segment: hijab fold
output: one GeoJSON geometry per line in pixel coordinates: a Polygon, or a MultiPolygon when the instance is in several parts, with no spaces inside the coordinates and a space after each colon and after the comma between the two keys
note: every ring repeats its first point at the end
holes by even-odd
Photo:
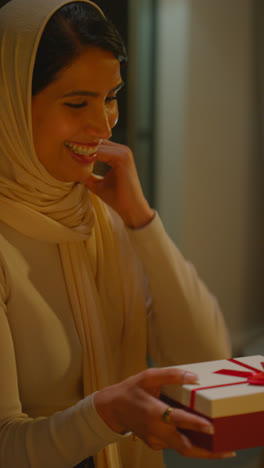
{"type": "MultiPolygon", "coordinates": [[[[139,326],[141,335],[145,337],[145,313],[143,293],[139,292],[134,300],[135,318],[127,324],[130,290],[135,272],[124,272],[114,234],[111,225],[109,213],[104,204],[95,196],[89,193],[84,184],[66,183],[53,178],[40,163],[35,151],[32,134],[31,111],[31,84],[36,53],[41,35],[49,19],[56,10],[71,1],[53,0],[12,0],[0,9],[0,219],[22,234],[41,241],[58,244],[66,283],[76,326],[82,346],[83,354],[83,376],[84,396],[113,383],[120,374],[111,359],[111,352],[106,321],[110,324],[113,312],[124,320],[121,352],[127,374],[141,370],[145,365],[145,339],[138,340],[134,351],[134,338],[139,326]],[[124,276],[127,280],[125,285],[124,276]]],[[[96,462],[97,468],[118,468],[122,466],[117,444],[111,444],[98,454],[96,462]]],[[[136,449],[135,444],[130,451],[134,453],[140,448],[140,442],[136,449]]],[[[100,10],[96,5],[87,0],[80,0],[93,5],[100,10]]]]}

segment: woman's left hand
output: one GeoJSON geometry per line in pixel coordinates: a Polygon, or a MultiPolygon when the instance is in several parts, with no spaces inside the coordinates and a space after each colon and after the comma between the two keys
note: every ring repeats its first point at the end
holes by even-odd
{"type": "Polygon", "coordinates": [[[99,177],[92,174],[85,182],[86,186],[117,212],[121,217],[126,225],[132,228],[139,228],[149,223],[154,218],[154,212],[150,207],[144,196],[139,179],[136,168],[132,152],[129,147],[105,139],[98,148],[97,157],[98,161],[105,162],[111,167],[105,177],[99,177]]]}

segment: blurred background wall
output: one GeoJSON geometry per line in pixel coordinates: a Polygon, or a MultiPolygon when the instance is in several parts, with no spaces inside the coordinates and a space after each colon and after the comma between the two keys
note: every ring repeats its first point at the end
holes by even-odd
{"type": "Polygon", "coordinates": [[[200,274],[219,300],[230,328],[235,355],[264,353],[264,266],[263,179],[264,158],[263,153],[263,52],[264,46],[263,35],[264,17],[262,0],[146,0],[134,1],[130,3],[130,42],[129,100],[128,115],[130,143],[135,149],[135,155],[145,191],[151,197],[161,216],[169,233],[184,253],[196,266],[200,274]]]}
{"type": "MultiPolygon", "coordinates": [[[[129,123],[133,130],[129,133],[144,188],[158,210],[169,233],[188,259],[194,263],[203,279],[218,298],[230,329],[234,355],[253,354],[264,354],[264,267],[263,176],[264,172],[263,139],[263,100],[264,82],[263,65],[264,35],[264,1],[244,0],[174,0],[140,1],[137,9],[134,0],[130,7],[130,51],[132,55],[132,68],[129,75],[130,90],[129,123]]],[[[221,461],[225,468],[238,467],[256,468],[264,465],[261,448],[239,451],[235,459],[221,461]]],[[[178,466],[200,468],[218,466],[220,462],[184,459],[171,451],[164,451],[168,467],[178,466]]]]}
{"type": "MultiPolygon", "coordinates": [[[[187,258],[195,265],[201,276],[219,300],[231,333],[234,355],[264,354],[264,223],[263,210],[264,188],[264,144],[264,4],[262,0],[97,0],[122,31],[128,45],[129,63],[126,92],[121,96],[121,116],[114,138],[127,143],[133,148],[138,169],[144,190],[151,204],[157,208],[168,232],[187,258]]],[[[216,466],[257,468],[264,465],[260,460],[261,448],[238,452],[237,459],[218,462],[187,460],[167,450],[165,455],[168,466],[204,468],[216,466]]]]}

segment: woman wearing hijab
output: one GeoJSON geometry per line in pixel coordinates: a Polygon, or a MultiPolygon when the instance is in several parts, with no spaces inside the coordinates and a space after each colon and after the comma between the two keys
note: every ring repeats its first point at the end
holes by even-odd
{"type": "Polygon", "coordinates": [[[0,11],[0,335],[0,466],[7,468],[66,468],[95,466],[99,468],[159,468],[163,466],[161,449],[170,446],[184,455],[209,458],[222,457],[229,454],[212,454],[196,447],[179,431],[183,427],[211,433],[213,429],[208,421],[180,410],[171,410],[158,398],[163,384],[195,382],[196,375],[173,369],[156,368],[147,370],[147,352],[157,366],[170,366],[183,363],[229,357],[230,349],[224,321],[217,304],[197,275],[193,267],[185,261],[166,233],[158,216],[144,199],[130,149],[109,141],[112,129],[118,119],[117,92],[123,85],[119,67],[126,59],[125,50],[118,33],[96,5],[89,1],[73,2],[57,0],[11,0],[0,11]],[[111,168],[103,180],[91,174],[96,160],[107,162],[111,168]]]}

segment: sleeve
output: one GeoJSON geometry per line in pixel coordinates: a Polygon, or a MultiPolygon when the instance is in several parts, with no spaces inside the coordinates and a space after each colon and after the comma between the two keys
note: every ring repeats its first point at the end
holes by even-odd
{"type": "Polygon", "coordinates": [[[107,445],[120,439],[120,436],[112,431],[97,414],[93,401],[94,393],[80,401],[75,405],[50,417],[44,417],[30,418],[23,412],[19,397],[19,389],[16,368],[16,362],[13,338],[10,331],[7,315],[7,306],[10,287],[9,289],[8,271],[0,260],[0,466],[4,468],[72,468],[86,458],[95,454],[107,445]]]}
{"type": "Polygon", "coordinates": [[[230,357],[231,353],[231,346],[229,336],[223,316],[216,300],[198,276],[194,266],[185,260],[178,249],[167,234],[157,213],[153,221],[145,227],[138,230],[127,229],[134,248],[142,263],[148,282],[150,294],[152,298],[151,308],[148,314],[148,349],[149,355],[156,365],[163,366],[177,365],[186,363],[222,359],[230,357]]]}

